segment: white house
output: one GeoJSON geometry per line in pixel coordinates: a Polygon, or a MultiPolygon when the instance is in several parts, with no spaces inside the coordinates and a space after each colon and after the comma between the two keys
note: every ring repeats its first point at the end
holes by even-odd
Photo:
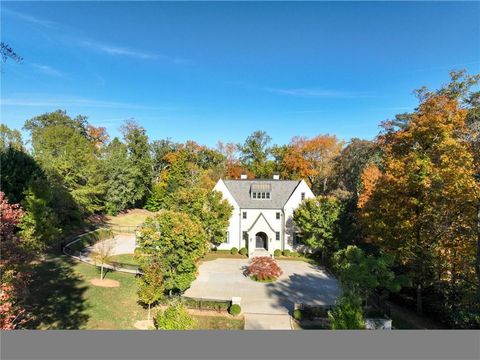
{"type": "Polygon", "coordinates": [[[221,192],[224,198],[233,206],[233,210],[225,240],[218,248],[227,250],[235,247],[239,249],[248,248],[248,255],[258,254],[273,255],[274,250],[278,249],[282,250],[286,249],[293,250],[297,249],[296,234],[292,219],[293,212],[305,198],[313,198],[314,194],[304,180],[298,181],[280,180],[278,175],[274,175],[272,179],[260,179],[248,180],[243,174],[241,180],[226,180],[220,179],[215,186],[214,190],[221,192]]]}

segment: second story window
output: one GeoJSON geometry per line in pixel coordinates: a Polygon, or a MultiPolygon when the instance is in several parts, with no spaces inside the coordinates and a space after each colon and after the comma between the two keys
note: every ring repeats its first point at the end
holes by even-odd
{"type": "Polygon", "coordinates": [[[280,239],[280,232],[276,232],[276,240],[279,241],[280,239]]]}
{"type": "Polygon", "coordinates": [[[303,201],[305,198],[305,192],[302,192],[301,195],[301,200],[303,201]]]}
{"type": "Polygon", "coordinates": [[[280,212],[276,212],[276,219],[280,219],[280,212]]]}
{"type": "Polygon", "coordinates": [[[245,219],[247,219],[247,212],[243,212],[242,214],[242,218],[245,219]]]}

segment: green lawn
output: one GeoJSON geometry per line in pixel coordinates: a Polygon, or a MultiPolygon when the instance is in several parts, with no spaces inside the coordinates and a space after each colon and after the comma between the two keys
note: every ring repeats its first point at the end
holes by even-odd
{"type": "Polygon", "coordinates": [[[133,209],[124,214],[120,214],[116,216],[107,216],[107,224],[115,226],[137,226],[143,223],[147,217],[151,216],[155,213],[148,211],[144,209],[133,209]]]}
{"type": "Polygon", "coordinates": [[[121,254],[113,256],[112,255],[111,261],[114,262],[124,263],[134,265],[138,265],[138,261],[135,259],[133,254],[121,254]]]}
{"type": "Polygon", "coordinates": [[[28,310],[35,315],[25,326],[32,329],[134,329],[133,325],[135,321],[147,319],[147,312],[137,302],[135,277],[129,274],[114,272],[107,273],[106,278],[119,281],[121,287],[115,288],[109,288],[97,287],[90,284],[90,280],[99,276],[99,271],[96,267],[75,261],[68,257],[64,256],[46,261],[38,265],[32,273],[32,284],[29,288],[30,293],[25,300],[28,310]]]}
{"type": "Polygon", "coordinates": [[[193,315],[197,322],[195,329],[198,330],[244,330],[244,318],[237,319],[220,315],[218,316],[193,315]]]}
{"type": "MultiPolygon", "coordinates": [[[[147,310],[137,303],[136,282],[134,275],[117,272],[108,272],[105,278],[119,281],[120,287],[116,288],[105,288],[92,285],[89,280],[99,277],[99,268],[80,262],[66,256],[48,258],[34,267],[32,271],[32,282],[29,288],[29,294],[24,298],[28,313],[36,315],[31,317],[25,328],[33,329],[134,329],[134,322],[147,319],[147,310]]],[[[216,330],[221,329],[230,330],[243,329],[244,320],[221,315],[193,315],[197,320],[197,329],[203,329],[216,330]]]]}

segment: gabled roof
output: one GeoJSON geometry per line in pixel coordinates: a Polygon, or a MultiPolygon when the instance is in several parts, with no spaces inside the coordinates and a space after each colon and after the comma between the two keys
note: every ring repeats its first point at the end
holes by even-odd
{"type": "Polygon", "coordinates": [[[260,219],[261,218],[263,218],[266,223],[272,232],[276,232],[275,231],[269,223],[268,221],[265,217],[262,212],[261,212],[251,226],[247,231],[250,232],[260,219]]]}
{"type": "Polygon", "coordinates": [[[301,181],[260,179],[256,179],[254,180],[223,180],[225,185],[235,200],[238,204],[240,208],[261,209],[282,209],[294,191],[301,181]],[[270,188],[270,199],[251,199],[251,187],[256,188],[262,183],[264,188],[270,188]]]}

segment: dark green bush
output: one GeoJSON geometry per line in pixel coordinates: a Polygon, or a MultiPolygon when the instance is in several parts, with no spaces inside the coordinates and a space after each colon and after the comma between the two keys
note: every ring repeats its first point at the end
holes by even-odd
{"type": "Polygon", "coordinates": [[[293,312],[293,318],[298,321],[302,320],[303,316],[303,314],[301,310],[299,309],[295,309],[293,312]]]}
{"type": "Polygon", "coordinates": [[[291,252],[290,250],[286,249],[284,250],[283,251],[283,256],[288,257],[290,256],[291,252]]]}
{"type": "Polygon", "coordinates": [[[240,305],[236,304],[232,304],[229,309],[229,313],[234,316],[238,316],[241,312],[241,308],[240,305]]]}
{"type": "Polygon", "coordinates": [[[241,248],[239,251],[240,254],[244,256],[245,256],[249,253],[248,252],[247,248],[241,248]]]}
{"type": "Polygon", "coordinates": [[[274,249],[274,257],[278,257],[282,255],[282,251],[280,249],[276,249],[275,251],[274,249]]]}
{"type": "Polygon", "coordinates": [[[232,248],[231,248],[230,252],[233,256],[234,255],[238,254],[238,248],[234,247],[232,248]]]}

